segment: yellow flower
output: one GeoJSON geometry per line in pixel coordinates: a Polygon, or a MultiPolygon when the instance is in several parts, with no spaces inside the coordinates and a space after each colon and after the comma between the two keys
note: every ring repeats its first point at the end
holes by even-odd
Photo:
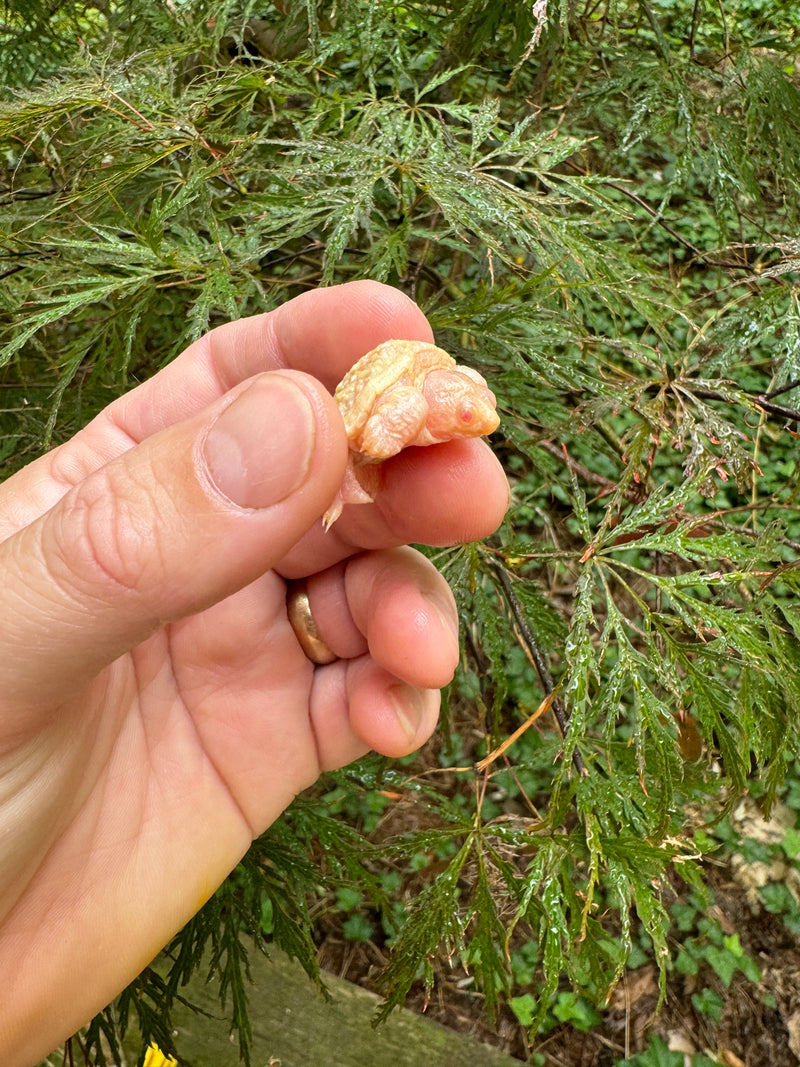
{"type": "Polygon", "coordinates": [[[166,1056],[156,1044],[151,1044],[148,1048],[145,1057],[143,1067],[178,1067],[178,1061],[170,1056],[166,1056]]]}

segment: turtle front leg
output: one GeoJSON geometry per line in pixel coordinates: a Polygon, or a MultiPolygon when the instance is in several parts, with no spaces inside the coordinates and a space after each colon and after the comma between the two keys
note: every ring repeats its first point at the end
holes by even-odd
{"type": "Polygon", "coordinates": [[[375,403],[370,414],[352,447],[368,459],[381,460],[389,458],[416,441],[424,427],[429,413],[429,405],[421,391],[413,385],[398,383],[385,391],[375,403]]]}
{"type": "Polygon", "coordinates": [[[330,506],[323,516],[323,525],[326,532],[339,517],[345,504],[360,504],[371,503],[377,490],[379,478],[378,463],[368,461],[360,454],[350,451],[343,480],[330,506]]]}
{"type": "Polygon", "coordinates": [[[397,384],[388,389],[374,404],[372,413],[351,445],[347,466],[342,484],[330,507],[323,517],[323,523],[326,530],[338,519],[345,503],[361,504],[372,502],[379,483],[378,467],[381,461],[397,454],[419,437],[424,428],[430,407],[420,391],[411,385],[397,384]]]}

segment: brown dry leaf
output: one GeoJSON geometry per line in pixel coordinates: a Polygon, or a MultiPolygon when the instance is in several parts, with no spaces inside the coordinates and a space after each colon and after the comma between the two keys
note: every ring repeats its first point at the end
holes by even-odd
{"type": "Polygon", "coordinates": [[[647,997],[658,998],[659,993],[657,968],[651,964],[646,964],[626,974],[625,978],[615,989],[609,1001],[609,1006],[612,1010],[623,1011],[629,1006],[647,997]]]}
{"type": "Polygon", "coordinates": [[[800,1060],[800,1011],[797,1011],[787,1018],[783,1019],[789,1033],[789,1048],[800,1060]]]}
{"type": "Polygon", "coordinates": [[[730,1050],[724,1049],[720,1051],[719,1056],[722,1063],[727,1067],[749,1067],[740,1057],[730,1050]]]}

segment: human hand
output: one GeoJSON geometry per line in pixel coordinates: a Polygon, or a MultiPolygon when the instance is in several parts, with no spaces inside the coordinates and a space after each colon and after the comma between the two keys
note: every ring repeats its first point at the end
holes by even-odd
{"type": "Polygon", "coordinates": [[[456,608],[444,579],[407,542],[444,544],[481,538],[497,527],[509,502],[505,477],[484,441],[464,440],[405,452],[385,463],[375,503],[348,509],[327,534],[319,521],[339,487],[348,457],[343,424],[330,393],[349,366],[367,350],[392,337],[431,340],[422,312],[398,292],[376,283],[358,282],[305,294],[272,313],[228,324],[203,337],[166,369],[107,408],[77,436],[0,485],[0,974],[0,1064],[16,1067],[35,1062],[115,996],[206,901],[258,836],[321,771],[342,766],[372,748],[393,757],[415,750],[435,729],[440,688],[451,679],[458,657],[456,608]],[[301,651],[286,614],[287,581],[305,578],[316,625],[338,660],[316,668],[301,651]]]}

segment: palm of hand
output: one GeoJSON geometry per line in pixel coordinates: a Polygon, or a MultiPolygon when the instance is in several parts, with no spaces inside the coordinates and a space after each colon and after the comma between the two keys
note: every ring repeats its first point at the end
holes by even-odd
{"type": "Polygon", "coordinates": [[[368,282],[310,294],[270,316],[232,324],[201,340],[161,374],[111,406],[72,441],[20,472],[0,489],[0,560],[4,573],[0,668],[0,965],[12,982],[0,1014],[0,1060],[19,1064],[39,1058],[117,993],[214,891],[257,835],[324,769],[343,765],[372,747],[393,756],[414,750],[435,725],[439,689],[452,674],[458,654],[452,598],[431,565],[402,545],[409,541],[441,544],[483,536],[498,524],[508,501],[505,479],[480,441],[457,442],[388,460],[380,500],[345,517],[326,535],[318,521],[342,481],[347,453],[344,429],[330,393],[305,372],[312,371],[331,389],[355,357],[385,337],[426,332],[420,313],[400,295],[368,282]],[[262,510],[236,507],[210,488],[198,465],[206,425],[256,389],[254,375],[285,366],[268,377],[301,392],[315,413],[314,453],[301,490],[262,510]],[[302,655],[285,614],[286,580],[307,576],[314,616],[339,660],[317,669],[302,655]]]}

